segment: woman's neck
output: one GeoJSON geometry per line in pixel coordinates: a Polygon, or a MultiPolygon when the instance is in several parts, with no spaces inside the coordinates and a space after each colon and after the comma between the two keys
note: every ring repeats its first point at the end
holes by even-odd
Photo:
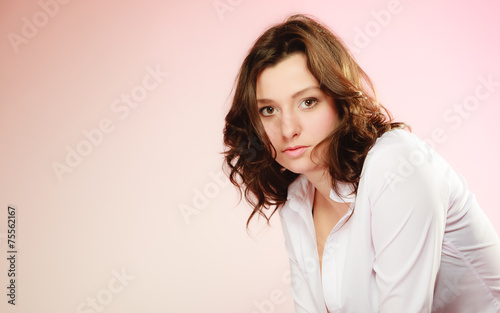
{"type": "Polygon", "coordinates": [[[322,197],[322,198],[331,200],[330,197],[330,193],[332,188],[332,184],[331,177],[327,169],[322,170],[318,170],[313,172],[309,172],[304,174],[306,177],[313,185],[322,197]]]}
{"type": "Polygon", "coordinates": [[[336,210],[342,216],[348,208],[348,206],[345,206],[345,203],[340,203],[335,201],[330,198],[330,194],[332,189],[332,180],[330,175],[327,169],[311,172],[305,173],[306,178],[312,183],[316,190],[315,195],[315,199],[320,202],[326,204],[336,210]]]}

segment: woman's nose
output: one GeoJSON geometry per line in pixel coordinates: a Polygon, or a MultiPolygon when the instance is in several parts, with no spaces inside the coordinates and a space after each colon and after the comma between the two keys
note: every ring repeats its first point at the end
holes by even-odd
{"type": "Polygon", "coordinates": [[[301,129],[300,124],[300,122],[297,115],[293,113],[290,112],[286,112],[288,113],[283,114],[281,124],[281,131],[283,138],[289,140],[296,136],[300,134],[301,129]]]}

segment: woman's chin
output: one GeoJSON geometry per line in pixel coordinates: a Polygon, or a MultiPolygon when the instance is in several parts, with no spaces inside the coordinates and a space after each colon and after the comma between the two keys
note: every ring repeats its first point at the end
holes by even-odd
{"type": "Polygon", "coordinates": [[[313,166],[285,166],[286,170],[287,170],[296,174],[305,174],[313,172],[318,170],[319,168],[315,165],[313,166]]]}

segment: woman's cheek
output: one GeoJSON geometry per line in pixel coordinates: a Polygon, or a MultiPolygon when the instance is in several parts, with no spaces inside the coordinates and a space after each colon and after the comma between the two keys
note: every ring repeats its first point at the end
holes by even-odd
{"type": "Polygon", "coordinates": [[[318,138],[320,141],[325,138],[333,131],[337,124],[336,119],[336,115],[329,110],[325,112],[317,112],[319,113],[317,117],[309,122],[309,126],[313,133],[317,136],[323,138],[318,138]]]}

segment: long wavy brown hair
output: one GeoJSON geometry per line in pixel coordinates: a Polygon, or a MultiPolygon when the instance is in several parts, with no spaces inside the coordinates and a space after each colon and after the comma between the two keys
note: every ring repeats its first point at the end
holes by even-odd
{"type": "Polygon", "coordinates": [[[268,29],[256,41],[243,62],[236,80],[236,86],[231,107],[225,118],[224,141],[227,150],[223,152],[225,159],[224,166],[231,183],[236,186],[253,209],[247,221],[247,227],[253,217],[257,214],[264,217],[268,223],[270,218],[287,200],[288,187],[299,175],[287,170],[283,171],[281,167],[275,160],[276,151],[265,132],[259,116],[256,98],[256,84],[258,75],[265,69],[278,63],[294,53],[302,53],[306,56],[308,69],[320,83],[321,90],[334,99],[339,121],[338,125],[325,140],[328,146],[325,160],[332,180],[333,189],[338,195],[337,180],[351,184],[355,193],[360,180],[361,172],[366,155],[378,137],[390,129],[405,127],[405,123],[393,122],[390,113],[377,101],[372,82],[356,62],[340,39],[327,28],[310,17],[303,15],[293,15],[284,22],[268,29]],[[263,211],[274,208],[269,216],[263,211]]]}

